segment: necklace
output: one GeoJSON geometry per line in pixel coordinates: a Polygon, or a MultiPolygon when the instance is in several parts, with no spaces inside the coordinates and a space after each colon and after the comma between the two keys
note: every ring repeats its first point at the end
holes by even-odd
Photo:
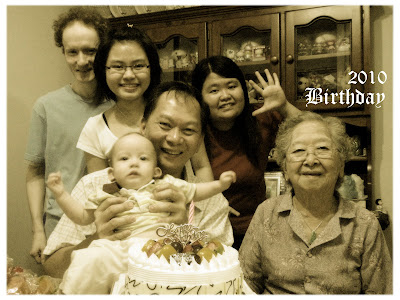
{"type": "Polygon", "coordinates": [[[312,232],[309,242],[310,245],[314,242],[317,236],[316,233],[316,231],[320,226],[323,222],[324,220],[321,221],[317,227],[313,230],[304,219],[304,222],[307,226],[312,232]]]}
{"type": "Polygon", "coordinates": [[[119,107],[117,102],[115,105],[117,109],[124,118],[127,119],[129,118],[119,107]]]}
{"type": "MultiPolygon", "coordinates": [[[[297,207],[297,205],[295,205],[294,206],[298,212],[299,212],[303,219],[303,221],[306,225],[311,231],[311,236],[309,241],[309,245],[310,245],[316,240],[317,236],[316,232],[317,230],[321,225],[324,222],[325,218],[313,229],[312,229],[306,221],[306,217],[303,214],[297,207]]],[[[294,204],[294,202],[292,203],[294,204]]]]}

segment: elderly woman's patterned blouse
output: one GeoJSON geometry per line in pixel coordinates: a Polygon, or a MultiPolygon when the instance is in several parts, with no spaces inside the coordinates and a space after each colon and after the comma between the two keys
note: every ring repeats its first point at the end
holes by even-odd
{"type": "Polygon", "coordinates": [[[291,195],[288,194],[269,199],[260,204],[251,222],[239,252],[239,257],[246,282],[255,293],[287,294],[285,293],[305,294],[392,294],[392,264],[390,256],[380,225],[373,213],[348,201],[341,200],[337,212],[311,245],[306,244],[310,237],[304,235],[302,218],[297,210],[293,210],[292,199],[291,195]]]}

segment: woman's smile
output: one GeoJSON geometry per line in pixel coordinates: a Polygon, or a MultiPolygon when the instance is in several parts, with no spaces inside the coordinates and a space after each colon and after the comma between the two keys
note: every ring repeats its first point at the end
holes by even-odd
{"type": "Polygon", "coordinates": [[[220,105],[219,105],[218,109],[223,110],[230,110],[236,103],[232,101],[232,102],[223,103],[220,105]]]}

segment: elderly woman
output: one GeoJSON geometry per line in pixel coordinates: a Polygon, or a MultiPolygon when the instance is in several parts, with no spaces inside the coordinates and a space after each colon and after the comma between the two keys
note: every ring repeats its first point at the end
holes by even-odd
{"type": "Polygon", "coordinates": [[[348,201],[340,199],[336,190],[344,174],[344,164],[351,154],[351,147],[343,124],[339,119],[331,117],[324,118],[317,114],[309,112],[305,112],[294,118],[288,119],[280,126],[276,140],[276,159],[292,188],[291,193],[269,199],[259,205],[251,222],[240,249],[239,255],[246,282],[254,292],[269,294],[387,294],[392,293],[392,263],[380,225],[373,213],[348,201]]]}

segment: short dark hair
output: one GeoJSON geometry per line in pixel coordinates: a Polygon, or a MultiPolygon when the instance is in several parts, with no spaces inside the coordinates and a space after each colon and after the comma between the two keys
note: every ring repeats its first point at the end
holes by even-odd
{"type": "Polygon", "coordinates": [[[100,42],[100,46],[105,43],[105,42],[109,28],[108,20],[102,16],[99,12],[92,8],[86,7],[74,7],[62,14],[53,22],[54,37],[55,43],[57,47],[61,47],[64,52],[63,43],[63,33],[65,28],[71,23],[77,21],[83,22],[86,25],[95,29],[99,37],[100,42]]]}
{"type": "Polygon", "coordinates": [[[166,81],[157,86],[146,104],[143,117],[143,121],[147,121],[150,116],[155,109],[159,100],[161,95],[166,92],[175,92],[178,96],[182,96],[185,100],[188,98],[192,98],[196,99],[200,106],[201,129],[203,134],[205,133],[205,129],[208,121],[208,112],[209,108],[201,100],[201,96],[198,90],[190,85],[184,82],[180,81],[166,81]]]}
{"type": "Polygon", "coordinates": [[[150,65],[150,85],[143,95],[146,102],[152,92],[152,91],[161,81],[162,71],[160,65],[158,52],[156,47],[150,38],[142,31],[137,28],[125,26],[122,26],[110,31],[108,37],[107,42],[100,48],[96,55],[94,63],[94,71],[97,82],[97,91],[98,97],[96,97],[96,101],[101,104],[104,99],[116,101],[116,96],[108,87],[106,79],[106,67],[105,67],[111,48],[116,42],[127,41],[135,41],[142,47],[146,54],[150,65]]]}

